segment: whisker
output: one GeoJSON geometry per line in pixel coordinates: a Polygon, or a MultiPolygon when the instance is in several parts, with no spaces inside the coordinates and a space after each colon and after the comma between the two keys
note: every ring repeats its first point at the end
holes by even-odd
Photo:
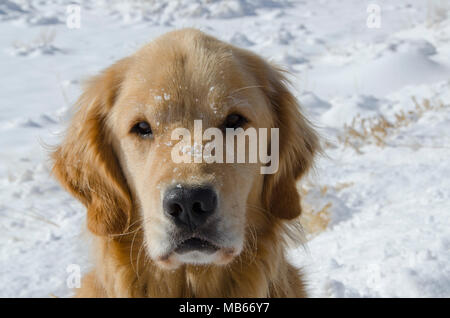
{"type": "MultiPolygon", "coordinates": [[[[127,229],[129,229],[135,224],[139,222],[145,223],[146,222],[152,217],[143,217],[141,218],[140,218],[128,226],[127,229]]],[[[125,232],[120,234],[115,234],[109,235],[113,237],[119,236],[123,236],[134,233],[139,230],[141,229],[142,225],[138,225],[140,226],[135,230],[129,232],[125,232]]]]}
{"type": "Polygon", "coordinates": [[[119,234],[112,234],[109,236],[114,237],[125,236],[136,232],[137,231],[141,229],[139,228],[135,229],[137,230],[132,231],[119,234]]]}
{"type": "Polygon", "coordinates": [[[144,244],[145,243],[141,242],[141,245],[138,251],[138,253],[136,263],[136,267],[138,274],[137,273],[138,279],[138,280],[140,279],[139,272],[139,260],[141,255],[142,249],[143,251],[144,244]]]}
{"type": "Polygon", "coordinates": [[[138,232],[136,232],[133,237],[130,249],[130,263],[135,274],[139,277],[138,272],[137,274],[136,269],[133,263],[132,255],[133,253],[133,247],[136,236],[138,232]]]}
{"type": "Polygon", "coordinates": [[[248,86],[242,87],[232,91],[227,97],[229,97],[234,96],[232,95],[243,90],[254,88],[262,88],[265,86],[259,85],[255,85],[251,86],[248,86]]]}

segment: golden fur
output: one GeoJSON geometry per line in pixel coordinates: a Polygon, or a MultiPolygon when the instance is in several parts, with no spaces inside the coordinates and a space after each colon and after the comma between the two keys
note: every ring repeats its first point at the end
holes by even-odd
{"type": "Polygon", "coordinates": [[[77,292],[78,297],[306,297],[305,286],[300,272],[286,261],[285,250],[290,229],[301,212],[300,199],[295,183],[312,165],[314,156],[319,147],[317,136],[309,123],[300,113],[297,101],[287,88],[281,71],[251,52],[229,45],[193,29],[184,29],[163,35],[131,56],[119,61],[91,80],[77,103],[78,109],[63,141],[53,154],[55,176],[67,190],[87,207],[87,227],[94,235],[95,269],[83,278],[82,287],[77,292]],[[179,166],[169,160],[170,148],[163,145],[169,140],[171,129],[178,126],[191,128],[194,120],[200,118],[210,127],[217,126],[230,109],[245,112],[254,127],[278,127],[280,132],[280,160],[278,172],[272,175],[260,175],[259,164],[183,164],[179,166]],[[170,237],[170,225],[162,215],[160,199],[162,190],[174,180],[194,183],[208,181],[220,191],[222,223],[233,236],[227,239],[231,247],[219,253],[213,264],[198,265],[181,263],[175,257],[161,257],[163,246],[170,237]],[[129,135],[129,125],[136,117],[155,118],[162,122],[160,126],[153,120],[155,140],[151,142],[139,140],[129,135]]]}

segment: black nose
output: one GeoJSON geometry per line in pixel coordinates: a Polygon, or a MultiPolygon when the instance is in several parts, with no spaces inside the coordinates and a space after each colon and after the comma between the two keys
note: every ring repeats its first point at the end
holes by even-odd
{"type": "Polygon", "coordinates": [[[211,187],[207,186],[197,187],[189,187],[179,186],[167,190],[164,196],[163,203],[164,212],[170,217],[171,217],[177,226],[186,228],[193,231],[205,223],[210,216],[216,211],[217,205],[217,196],[211,187]]]}

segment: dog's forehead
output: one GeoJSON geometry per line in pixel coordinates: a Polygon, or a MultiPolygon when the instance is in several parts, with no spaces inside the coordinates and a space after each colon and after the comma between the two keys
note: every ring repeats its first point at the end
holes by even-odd
{"type": "Polygon", "coordinates": [[[131,73],[127,80],[124,91],[128,93],[123,97],[129,100],[128,105],[134,105],[137,111],[150,114],[162,121],[205,119],[218,120],[222,119],[233,109],[247,108],[250,112],[254,111],[251,106],[255,93],[251,91],[252,85],[236,72],[232,70],[216,66],[205,70],[193,71],[188,68],[182,70],[172,67],[161,65],[151,69],[142,68],[131,73]],[[165,70],[154,70],[159,67],[165,70]]]}
{"type": "Polygon", "coordinates": [[[254,118],[269,118],[270,109],[256,77],[234,52],[234,48],[222,42],[210,39],[204,35],[195,32],[186,34],[182,33],[158,39],[144,47],[133,56],[131,65],[121,86],[120,98],[127,107],[127,113],[139,113],[150,120],[154,119],[162,124],[181,123],[186,127],[190,127],[195,119],[203,119],[205,126],[216,126],[221,124],[226,116],[232,112],[242,110],[243,114],[254,118]]]}

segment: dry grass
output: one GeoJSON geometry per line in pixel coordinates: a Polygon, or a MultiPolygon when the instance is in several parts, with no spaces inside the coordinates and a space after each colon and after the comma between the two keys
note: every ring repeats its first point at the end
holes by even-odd
{"type": "Polygon", "coordinates": [[[53,29],[44,29],[38,34],[36,38],[28,43],[23,42],[16,40],[12,45],[15,52],[20,55],[28,55],[40,49],[44,53],[51,53],[58,50],[53,44],[56,37],[56,31],[53,29]]]}
{"type": "Polygon", "coordinates": [[[302,201],[302,213],[300,218],[300,222],[302,225],[307,239],[308,241],[327,229],[331,221],[332,209],[333,205],[332,202],[327,202],[326,197],[330,191],[334,192],[338,192],[346,188],[353,186],[354,182],[348,182],[344,183],[339,183],[333,186],[323,185],[320,186],[311,184],[300,186],[298,190],[302,198],[307,196],[313,188],[319,191],[320,196],[326,200],[327,204],[321,204],[319,209],[317,209],[313,206],[302,201]]]}
{"type": "MultiPolygon", "coordinates": [[[[420,103],[415,97],[411,97],[414,104],[414,109],[407,112],[401,111],[395,113],[393,120],[388,120],[382,115],[370,118],[361,118],[358,116],[352,120],[351,125],[346,125],[342,134],[337,139],[346,146],[351,147],[358,153],[362,153],[361,147],[368,144],[374,144],[381,147],[386,146],[386,141],[388,137],[395,133],[397,129],[407,126],[419,120],[426,112],[446,109],[450,106],[445,104],[441,101],[432,101],[428,99],[423,99],[420,103]]],[[[320,209],[303,202],[302,205],[302,213],[300,220],[305,232],[307,240],[309,240],[326,230],[330,223],[332,214],[332,202],[320,205],[320,209]]],[[[354,182],[349,182],[339,183],[333,186],[323,185],[315,185],[309,182],[299,187],[299,193],[303,198],[310,194],[312,189],[319,193],[321,198],[326,198],[327,194],[331,191],[335,193],[341,191],[354,185],[354,182]]],[[[324,146],[326,148],[337,147],[333,143],[326,141],[324,146]]]]}
{"type": "Polygon", "coordinates": [[[427,23],[427,27],[432,27],[436,24],[446,19],[450,13],[450,4],[448,0],[428,0],[427,3],[427,14],[426,19],[427,23]]]}
{"type": "Polygon", "coordinates": [[[381,115],[368,118],[361,118],[359,115],[355,117],[350,125],[345,125],[343,133],[338,137],[338,141],[344,144],[344,146],[353,148],[357,153],[361,154],[362,152],[360,148],[365,145],[372,144],[382,147],[386,146],[386,138],[391,135],[398,129],[409,125],[415,122],[421,118],[423,114],[429,111],[442,109],[446,107],[442,101],[435,101],[433,102],[428,99],[424,99],[420,104],[414,96],[412,100],[415,105],[415,109],[407,112],[401,111],[394,114],[395,119],[389,120],[381,115]]]}
{"type": "MultiPolygon", "coordinates": [[[[352,147],[358,153],[362,153],[361,149],[364,145],[373,144],[382,147],[386,146],[386,141],[388,137],[395,133],[397,129],[407,126],[419,120],[426,112],[446,109],[450,106],[445,104],[441,101],[432,101],[428,99],[423,99],[420,103],[415,97],[411,97],[414,104],[414,109],[407,112],[401,111],[395,113],[393,120],[388,120],[382,115],[370,118],[365,118],[355,117],[350,125],[344,126],[344,131],[338,138],[339,142],[343,143],[347,147],[352,147]]],[[[300,220],[304,228],[307,239],[309,240],[327,229],[331,221],[332,209],[332,202],[329,202],[324,205],[322,204],[320,209],[316,209],[312,206],[302,202],[303,211],[300,220]]],[[[327,194],[330,190],[335,193],[341,191],[354,185],[354,182],[343,182],[333,186],[323,185],[320,186],[309,183],[304,185],[299,188],[299,192],[302,197],[306,197],[310,193],[311,189],[316,189],[322,198],[326,198],[327,194]]],[[[336,147],[337,146],[327,141],[324,148],[336,147]]]]}
{"type": "Polygon", "coordinates": [[[333,203],[329,202],[321,209],[317,211],[311,206],[304,204],[302,204],[303,211],[300,220],[305,232],[307,240],[309,240],[322,232],[326,230],[331,220],[331,213],[330,209],[333,203]]]}
{"type": "Polygon", "coordinates": [[[340,191],[346,188],[353,186],[355,184],[352,182],[345,182],[343,183],[338,183],[338,184],[334,186],[334,189],[339,192],[340,191]]]}

